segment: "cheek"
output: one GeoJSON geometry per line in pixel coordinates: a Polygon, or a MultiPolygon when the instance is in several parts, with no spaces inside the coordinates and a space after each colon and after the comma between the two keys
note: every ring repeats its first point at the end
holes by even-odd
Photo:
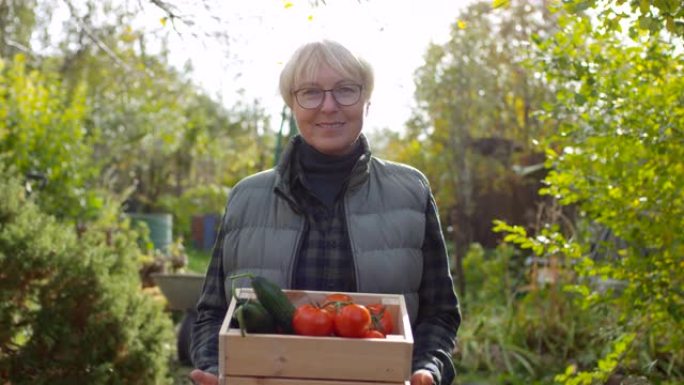
{"type": "Polygon", "coordinates": [[[305,128],[313,121],[314,115],[312,111],[299,108],[294,109],[294,118],[297,124],[300,129],[305,128]]]}
{"type": "Polygon", "coordinates": [[[347,117],[350,122],[353,122],[354,125],[358,126],[358,129],[362,128],[364,119],[363,109],[359,109],[351,112],[347,114],[347,117]]]}

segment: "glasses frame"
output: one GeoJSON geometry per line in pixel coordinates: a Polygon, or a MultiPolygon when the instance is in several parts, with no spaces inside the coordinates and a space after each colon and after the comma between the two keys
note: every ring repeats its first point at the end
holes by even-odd
{"type": "Polygon", "coordinates": [[[309,110],[313,110],[318,109],[322,106],[325,101],[325,94],[330,92],[331,96],[336,104],[343,107],[348,107],[357,104],[361,100],[364,88],[363,85],[357,84],[343,84],[329,89],[325,89],[317,87],[304,87],[296,90],[292,92],[293,95],[296,102],[301,108],[309,110]],[[334,90],[344,87],[350,87],[348,86],[358,87],[359,91],[359,96],[354,102],[346,104],[340,103],[335,95],[334,90]],[[320,101],[316,106],[312,107],[305,107],[300,101],[298,96],[301,91],[308,90],[312,89],[319,90],[323,92],[323,96],[320,101]]]}

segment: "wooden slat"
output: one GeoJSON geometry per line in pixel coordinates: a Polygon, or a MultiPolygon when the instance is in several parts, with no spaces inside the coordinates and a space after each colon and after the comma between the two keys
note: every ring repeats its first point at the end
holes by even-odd
{"type": "Polygon", "coordinates": [[[332,380],[289,378],[276,378],[250,377],[228,376],[230,377],[221,377],[220,382],[221,385],[410,385],[410,381],[400,382],[364,382],[354,381],[332,380]]]}

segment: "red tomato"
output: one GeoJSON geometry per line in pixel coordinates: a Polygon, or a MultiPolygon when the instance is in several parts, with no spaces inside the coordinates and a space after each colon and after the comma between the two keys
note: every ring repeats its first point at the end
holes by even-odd
{"type": "Polygon", "coordinates": [[[349,303],[353,302],[353,298],[349,295],[341,293],[332,293],[334,294],[330,294],[325,297],[325,302],[349,302],[349,303]]]}
{"type": "Polygon", "coordinates": [[[327,311],[334,316],[341,307],[347,304],[353,303],[353,298],[346,294],[338,293],[334,293],[326,296],[323,302],[323,308],[327,311]]]}
{"type": "Polygon", "coordinates": [[[310,304],[305,304],[297,307],[294,314],[292,322],[295,333],[299,335],[314,336],[327,336],[332,334],[334,329],[334,320],[333,316],[321,308],[310,304]]]}
{"type": "Polygon", "coordinates": [[[386,337],[383,333],[378,330],[373,329],[369,329],[364,336],[364,338],[386,338],[386,337]]]}
{"type": "Polygon", "coordinates": [[[385,306],[381,304],[373,304],[367,305],[372,317],[372,324],[371,328],[379,331],[385,335],[392,333],[394,329],[394,325],[391,313],[387,310],[385,306]]]}
{"type": "Polygon", "coordinates": [[[335,314],[334,325],[336,335],[342,337],[363,338],[367,331],[370,329],[372,320],[369,310],[365,306],[357,304],[349,304],[344,306],[335,314]]]}

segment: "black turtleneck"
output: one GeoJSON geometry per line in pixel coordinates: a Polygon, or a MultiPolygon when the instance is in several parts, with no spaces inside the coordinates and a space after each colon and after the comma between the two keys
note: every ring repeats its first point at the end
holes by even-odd
{"type": "Polygon", "coordinates": [[[356,162],[363,153],[363,148],[358,140],[353,150],[348,154],[340,156],[334,156],[323,154],[302,140],[298,153],[298,159],[303,171],[302,180],[303,185],[315,196],[328,207],[332,207],[338,195],[347,181],[352,169],[356,162]]]}

